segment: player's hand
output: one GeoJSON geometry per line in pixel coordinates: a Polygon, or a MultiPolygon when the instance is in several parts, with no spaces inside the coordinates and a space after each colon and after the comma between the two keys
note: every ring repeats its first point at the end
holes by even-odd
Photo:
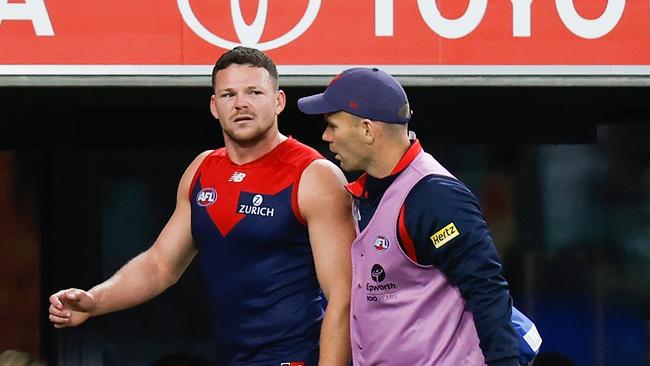
{"type": "Polygon", "coordinates": [[[96,299],[89,293],[85,291],[77,289],[62,290],[50,296],[49,319],[53,324],[55,328],[72,327],[79,325],[88,319],[91,313],[96,307],[96,299]]]}

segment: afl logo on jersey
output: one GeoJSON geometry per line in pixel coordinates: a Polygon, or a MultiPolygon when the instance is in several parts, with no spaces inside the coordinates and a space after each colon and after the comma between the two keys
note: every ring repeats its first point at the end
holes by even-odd
{"type": "Polygon", "coordinates": [[[198,205],[202,207],[206,207],[212,205],[217,199],[217,193],[215,189],[210,187],[202,189],[197,195],[196,200],[196,201],[198,205]]]}
{"type": "Polygon", "coordinates": [[[389,241],[386,237],[382,236],[378,236],[375,240],[374,244],[374,248],[379,251],[384,251],[389,248],[389,241]]]}

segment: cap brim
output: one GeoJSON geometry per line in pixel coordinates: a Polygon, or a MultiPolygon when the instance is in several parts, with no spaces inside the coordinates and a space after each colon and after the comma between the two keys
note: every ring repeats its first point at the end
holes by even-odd
{"type": "Polygon", "coordinates": [[[312,115],[313,114],[320,114],[336,112],[341,110],[340,108],[329,103],[324,97],[324,93],[314,95],[310,96],[301,98],[297,101],[298,109],[303,113],[312,115]]]}

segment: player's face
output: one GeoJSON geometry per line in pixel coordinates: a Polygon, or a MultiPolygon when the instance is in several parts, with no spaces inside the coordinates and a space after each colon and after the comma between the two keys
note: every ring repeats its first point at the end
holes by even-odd
{"type": "Polygon", "coordinates": [[[335,159],[339,161],[342,169],[348,171],[362,171],[366,170],[368,158],[362,138],[364,131],[360,118],[342,111],[325,115],[325,120],[327,125],[323,133],[322,138],[325,142],[329,143],[329,149],[335,154],[335,159]]]}
{"type": "Polygon", "coordinates": [[[215,93],[211,98],[210,104],[212,113],[220,122],[226,140],[242,145],[248,145],[257,143],[267,137],[273,137],[277,132],[277,116],[284,108],[286,101],[284,93],[280,90],[276,91],[272,78],[266,69],[249,65],[232,64],[226,68],[217,72],[215,78],[215,93]]]}

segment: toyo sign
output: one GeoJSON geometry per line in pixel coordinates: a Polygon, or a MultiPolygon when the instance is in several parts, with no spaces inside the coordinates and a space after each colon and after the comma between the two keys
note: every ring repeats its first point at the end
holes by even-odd
{"type": "Polygon", "coordinates": [[[94,74],[205,74],[205,65],[211,65],[218,54],[237,45],[246,45],[269,52],[286,73],[301,74],[324,73],[344,65],[381,65],[390,67],[393,73],[441,74],[452,73],[497,74],[514,70],[534,70],[533,74],[589,73],[650,74],[650,0],[422,0],[412,1],[376,0],[351,1],[345,0],[185,0],[151,2],[118,0],[109,1],[89,0],[74,3],[37,0],[0,0],[0,74],[34,73],[53,74],[61,73],[94,74]]]}

